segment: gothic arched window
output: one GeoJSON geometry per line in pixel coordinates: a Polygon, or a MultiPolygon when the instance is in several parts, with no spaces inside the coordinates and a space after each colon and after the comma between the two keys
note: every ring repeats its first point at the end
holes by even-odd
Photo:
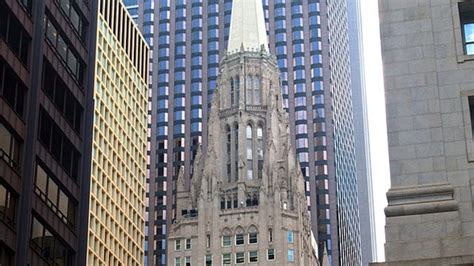
{"type": "Polygon", "coordinates": [[[257,129],[257,162],[258,178],[261,179],[263,175],[263,161],[264,157],[263,144],[263,129],[262,125],[259,125],[257,129]]]}
{"type": "Polygon", "coordinates": [[[231,106],[234,106],[235,102],[234,104],[234,81],[232,77],[230,80],[230,96],[231,106]]]}
{"type": "Polygon", "coordinates": [[[252,136],[253,134],[251,125],[247,125],[246,130],[246,148],[247,168],[247,179],[253,179],[253,153],[252,136]]]}

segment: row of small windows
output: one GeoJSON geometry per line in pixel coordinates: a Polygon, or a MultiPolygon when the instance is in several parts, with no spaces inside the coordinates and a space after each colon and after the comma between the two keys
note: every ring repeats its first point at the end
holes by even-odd
{"type": "Polygon", "coordinates": [[[47,228],[34,216],[32,220],[31,233],[31,242],[32,246],[49,264],[54,265],[73,265],[74,257],[75,253],[71,248],[66,245],[64,241],[60,239],[47,228]]]}
{"type": "MultiPolygon", "coordinates": [[[[252,232],[247,235],[248,237],[248,244],[257,244],[258,242],[258,232],[252,232]]],[[[232,244],[232,236],[230,235],[223,235],[222,238],[222,247],[230,247],[232,244]]],[[[236,246],[244,245],[245,243],[245,234],[236,234],[234,240],[236,241],[234,242],[236,246]]]]}
{"type": "Polygon", "coordinates": [[[63,35],[56,25],[52,22],[50,16],[45,16],[46,37],[48,41],[53,47],[56,51],[60,58],[63,64],[69,71],[73,76],[81,87],[83,85],[85,68],[81,60],[79,59],[77,54],[69,43],[63,35]]]}
{"type": "Polygon", "coordinates": [[[64,191],[57,183],[52,176],[53,175],[48,174],[44,167],[37,163],[36,169],[35,192],[53,211],[61,220],[69,226],[73,228],[75,227],[76,212],[77,206],[75,202],[64,191]]]}
{"type": "MultiPolygon", "coordinates": [[[[232,259],[234,256],[234,263],[238,265],[246,263],[246,252],[237,252],[234,254],[230,253],[226,253],[222,254],[222,265],[232,265],[232,259]]],[[[192,260],[190,256],[187,256],[183,258],[179,257],[175,257],[174,262],[174,266],[182,266],[180,265],[191,266],[192,264],[192,260]]],[[[248,263],[259,263],[259,258],[258,251],[254,250],[255,251],[248,251],[247,253],[248,263]]],[[[267,261],[275,261],[275,250],[272,248],[267,249],[267,261]]],[[[205,265],[208,266],[213,266],[213,255],[207,255],[204,257],[205,265]]],[[[294,250],[288,250],[288,262],[294,262],[294,250]]]]}
{"type": "MultiPolygon", "coordinates": [[[[103,0],[98,2],[99,12],[102,15],[114,34],[119,40],[121,45],[140,74],[144,80],[148,74],[148,50],[145,41],[141,39],[141,35],[132,18],[127,15],[127,11],[119,1],[107,1],[103,0]]],[[[99,28],[105,30],[102,24],[102,20],[99,18],[99,28]]]]}
{"type": "Polygon", "coordinates": [[[82,41],[86,40],[87,27],[83,17],[76,6],[75,1],[69,0],[57,0],[59,3],[59,5],[66,18],[70,23],[82,41]]]}
{"type": "Polygon", "coordinates": [[[83,112],[83,108],[69,89],[56,72],[48,61],[44,59],[43,70],[43,80],[42,87],[46,94],[51,100],[59,111],[63,115],[66,120],[78,134],[80,134],[82,114],[83,112]]]}
{"type": "Polygon", "coordinates": [[[79,167],[81,156],[79,152],[54,121],[46,112],[43,108],[40,108],[39,121],[39,130],[38,137],[41,142],[44,146],[62,166],[66,173],[70,175],[74,180],[77,180],[79,173],[79,167]]]}
{"type": "Polygon", "coordinates": [[[30,48],[31,38],[25,30],[20,22],[8,7],[3,0],[0,4],[0,39],[4,40],[8,46],[12,51],[25,66],[28,66],[29,50],[30,48]]]}

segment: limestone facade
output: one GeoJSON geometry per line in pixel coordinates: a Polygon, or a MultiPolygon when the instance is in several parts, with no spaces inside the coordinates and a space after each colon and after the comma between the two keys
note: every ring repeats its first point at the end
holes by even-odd
{"type": "Polygon", "coordinates": [[[209,122],[208,146],[206,150],[198,150],[194,161],[193,172],[190,184],[186,184],[183,173],[177,179],[176,216],[169,231],[168,244],[168,265],[186,265],[187,261],[193,265],[233,265],[237,264],[274,265],[317,265],[316,244],[312,235],[305,197],[304,179],[290,143],[288,124],[288,116],[282,107],[282,101],[278,67],[275,60],[262,45],[261,51],[243,51],[226,55],[222,62],[217,91],[214,95],[209,122]]]}
{"type": "Polygon", "coordinates": [[[466,55],[462,27],[464,13],[471,2],[458,0],[379,0],[383,60],[384,66],[388,135],[391,172],[391,188],[387,194],[388,204],[386,211],[386,265],[472,265],[474,261],[474,214],[473,210],[474,160],[471,154],[474,143],[471,124],[474,117],[469,102],[470,96],[474,96],[474,55],[466,55]]]}

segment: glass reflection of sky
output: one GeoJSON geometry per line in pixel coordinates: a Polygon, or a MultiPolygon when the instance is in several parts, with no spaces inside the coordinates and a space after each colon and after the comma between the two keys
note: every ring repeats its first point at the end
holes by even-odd
{"type": "Polygon", "coordinates": [[[466,46],[466,54],[470,55],[474,54],[474,23],[467,23],[469,24],[464,24],[464,35],[466,46]]]}

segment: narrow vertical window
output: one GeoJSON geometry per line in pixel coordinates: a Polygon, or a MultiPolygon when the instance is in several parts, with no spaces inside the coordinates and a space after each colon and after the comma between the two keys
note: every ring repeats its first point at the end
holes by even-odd
{"type": "Polygon", "coordinates": [[[228,125],[226,128],[226,151],[227,159],[226,170],[228,181],[229,182],[231,182],[231,159],[231,133],[230,128],[228,125]]]}
{"type": "Polygon", "coordinates": [[[264,156],[263,149],[263,129],[261,125],[259,125],[257,129],[257,162],[258,178],[261,179],[263,175],[263,154],[264,156]]]}
{"type": "Polygon", "coordinates": [[[230,94],[231,106],[234,106],[235,102],[234,95],[234,81],[232,77],[230,80],[230,94]]]}
{"type": "Polygon", "coordinates": [[[252,77],[249,75],[247,75],[246,82],[246,104],[250,105],[251,104],[253,103],[253,99],[252,101],[253,96],[252,89],[252,77]]]}
{"type": "Polygon", "coordinates": [[[260,82],[260,78],[257,76],[255,76],[254,81],[254,86],[253,90],[254,94],[253,100],[255,101],[252,103],[257,105],[262,103],[260,101],[261,97],[261,92],[260,87],[261,89],[260,82]]]}
{"type": "Polygon", "coordinates": [[[470,137],[474,138],[474,96],[470,96],[468,98],[469,106],[470,116],[471,124],[471,128],[472,136],[470,137]]]}
{"type": "Polygon", "coordinates": [[[239,156],[239,148],[238,150],[239,144],[239,128],[238,124],[235,124],[234,127],[234,170],[235,173],[234,178],[235,181],[238,181],[239,177],[239,170],[238,166],[239,156]]]}
{"type": "Polygon", "coordinates": [[[251,180],[252,178],[253,180],[253,162],[252,135],[252,129],[251,125],[247,125],[246,132],[246,147],[247,167],[247,179],[251,180]]]}
{"type": "Polygon", "coordinates": [[[294,243],[293,235],[293,231],[289,230],[287,233],[288,244],[289,243],[294,243]]]}
{"type": "Polygon", "coordinates": [[[212,255],[206,255],[205,258],[206,266],[212,266],[212,255]]]}
{"type": "Polygon", "coordinates": [[[239,105],[240,99],[240,80],[239,76],[236,76],[235,79],[235,84],[236,98],[235,96],[236,105],[239,105]]]}

